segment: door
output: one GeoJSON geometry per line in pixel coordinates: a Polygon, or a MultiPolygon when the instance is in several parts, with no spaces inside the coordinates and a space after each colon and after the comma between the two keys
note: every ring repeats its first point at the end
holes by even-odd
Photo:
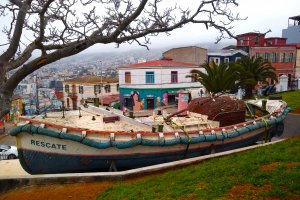
{"type": "Polygon", "coordinates": [[[72,99],[73,109],[73,110],[77,110],[77,99],[72,99]]]}
{"type": "Polygon", "coordinates": [[[147,98],[147,109],[154,109],[154,98],[147,98]]]}

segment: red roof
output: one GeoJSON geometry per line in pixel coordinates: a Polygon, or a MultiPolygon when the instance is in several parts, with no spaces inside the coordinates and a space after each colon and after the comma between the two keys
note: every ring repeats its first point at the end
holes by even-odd
{"type": "Polygon", "coordinates": [[[127,67],[156,67],[160,67],[164,66],[166,67],[170,66],[175,67],[180,67],[194,66],[198,66],[192,63],[178,62],[177,62],[169,60],[152,60],[154,61],[150,61],[141,63],[126,65],[124,66],[127,67]]]}
{"type": "Polygon", "coordinates": [[[115,94],[117,95],[111,95],[103,97],[102,101],[104,105],[105,104],[108,105],[113,102],[119,101],[120,97],[119,98],[119,94],[115,94]]]}

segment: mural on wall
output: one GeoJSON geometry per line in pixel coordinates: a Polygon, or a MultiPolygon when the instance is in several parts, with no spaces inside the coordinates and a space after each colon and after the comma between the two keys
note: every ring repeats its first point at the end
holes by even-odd
{"type": "Polygon", "coordinates": [[[141,102],[139,100],[139,93],[137,91],[133,91],[135,92],[132,92],[131,96],[133,100],[133,110],[136,111],[143,109],[141,102]]]}
{"type": "Polygon", "coordinates": [[[139,92],[135,91],[132,91],[130,95],[120,95],[120,106],[121,110],[125,111],[129,110],[138,111],[144,109],[144,99],[141,99],[140,101],[140,97],[139,92]]]}
{"type": "Polygon", "coordinates": [[[163,101],[162,99],[163,106],[167,106],[168,104],[168,93],[167,92],[163,94],[163,101]]]}
{"type": "Polygon", "coordinates": [[[157,107],[161,106],[161,98],[159,97],[157,97],[156,105],[157,107]]]}

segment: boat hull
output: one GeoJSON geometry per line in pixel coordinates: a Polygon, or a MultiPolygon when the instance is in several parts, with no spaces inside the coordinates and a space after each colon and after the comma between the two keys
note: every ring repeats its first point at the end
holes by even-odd
{"type": "Polygon", "coordinates": [[[147,146],[139,145],[131,148],[121,149],[114,147],[103,149],[99,149],[82,144],[74,141],[61,139],[37,134],[31,134],[24,132],[17,135],[17,143],[19,155],[19,159],[22,166],[28,173],[33,174],[73,173],[82,172],[94,172],[114,170],[124,170],[131,169],[168,162],[220,152],[233,149],[251,145],[260,140],[264,139],[268,130],[273,127],[261,128],[233,138],[227,138],[220,141],[204,142],[193,144],[181,144],[169,146],[147,146]]]}

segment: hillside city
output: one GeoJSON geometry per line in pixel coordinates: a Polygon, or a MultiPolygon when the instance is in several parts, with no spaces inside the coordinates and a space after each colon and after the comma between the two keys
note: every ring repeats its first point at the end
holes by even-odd
{"type": "MultiPolygon", "coordinates": [[[[7,115],[7,120],[12,119],[17,111],[23,115],[29,115],[38,114],[44,112],[66,109],[76,109],[85,102],[92,102],[98,105],[101,104],[109,106],[118,102],[118,109],[128,108],[132,110],[149,109],[153,109],[158,105],[163,105],[160,101],[164,99],[163,95],[167,95],[170,104],[175,103],[177,90],[173,90],[174,87],[189,91],[196,98],[200,88],[204,88],[199,84],[190,84],[193,80],[185,78],[191,69],[198,69],[203,63],[213,61],[217,64],[231,62],[235,62],[243,56],[256,57],[263,57],[264,61],[269,61],[275,69],[279,80],[283,74],[287,77],[289,89],[298,86],[297,78],[300,77],[300,38],[298,33],[300,29],[300,16],[294,17],[290,17],[288,27],[282,31],[282,36],[274,37],[270,37],[266,34],[251,32],[238,35],[237,44],[231,44],[219,49],[205,48],[202,46],[195,46],[179,47],[167,49],[166,48],[140,51],[131,50],[118,53],[90,53],[76,55],[56,62],[48,65],[27,76],[18,86],[14,92],[14,100],[19,102],[14,104],[9,115],[7,115]],[[155,69],[159,67],[166,67],[171,73],[163,79],[170,79],[170,82],[155,77],[159,75],[144,70],[146,74],[146,81],[143,74],[137,75],[137,69],[144,69],[144,67],[155,69]],[[139,95],[139,103],[142,104],[139,108],[132,106],[129,98],[136,91],[139,95]],[[161,88],[160,94],[153,94],[145,89],[145,85],[155,88],[161,88]],[[164,61],[170,61],[170,63],[160,63],[159,60],[164,61]],[[187,68],[184,63],[188,63],[193,64],[187,68]]],[[[277,84],[277,91],[284,90],[277,84]]],[[[159,73],[166,73],[162,69],[159,73]]]]}

